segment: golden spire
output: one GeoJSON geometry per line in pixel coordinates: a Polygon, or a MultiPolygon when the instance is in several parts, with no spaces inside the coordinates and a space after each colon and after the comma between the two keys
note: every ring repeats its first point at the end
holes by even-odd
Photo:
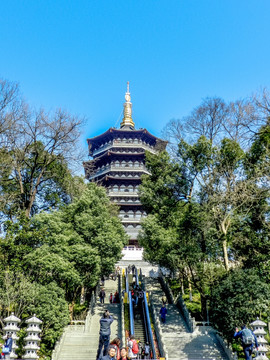
{"type": "Polygon", "coordinates": [[[131,98],[129,90],[129,82],[127,82],[127,91],[125,95],[125,99],[126,101],[124,104],[124,116],[120,125],[121,128],[125,126],[128,126],[134,129],[135,125],[132,119],[132,107],[131,98]]]}

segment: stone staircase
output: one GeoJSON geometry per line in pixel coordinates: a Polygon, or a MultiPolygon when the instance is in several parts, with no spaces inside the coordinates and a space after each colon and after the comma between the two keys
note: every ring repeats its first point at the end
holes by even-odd
{"type": "MultiPolygon", "coordinates": [[[[188,329],[177,307],[171,304],[167,305],[168,312],[166,324],[161,324],[161,333],[163,342],[165,345],[168,356],[167,360],[228,360],[227,356],[224,352],[218,341],[214,331],[211,327],[196,327],[196,329],[192,334],[188,329]]],[[[120,304],[109,304],[109,296],[111,292],[114,293],[118,288],[118,281],[106,280],[104,288],[106,292],[105,304],[97,303],[89,325],[87,329],[82,325],[68,326],[65,332],[57,355],[51,360],[95,360],[96,358],[99,336],[99,321],[105,309],[109,309],[115,320],[111,326],[111,340],[117,337],[122,338],[121,329],[121,321],[120,304]]],[[[149,271],[145,278],[146,290],[152,293],[151,299],[156,312],[159,313],[161,305],[161,299],[164,294],[158,280],[148,277],[149,271]]]]}
{"type": "MultiPolygon", "coordinates": [[[[161,324],[162,335],[163,343],[165,344],[169,359],[170,360],[229,360],[223,349],[216,338],[215,332],[212,328],[207,326],[197,327],[193,333],[189,331],[176,305],[170,304],[166,306],[168,311],[166,322],[166,324],[161,324]]],[[[153,305],[158,315],[162,304],[161,299],[164,294],[157,279],[146,278],[146,284],[147,291],[151,291],[153,305]]]]}
{"type": "Polygon", "coordinates": [[[115,319],[111,326],[111,341],[116,337],[121,338],[120,304],[109,304],[109,296],[111,292],[114,293],[118,288],[118,281],[106,280],[104,288],[106,293],[105,303],[103,304],[97,303],[94,310],[94,314],[92,316],[89,328],[86,330],[84,325],[71,325],[66,328],[61,344],[61,349],[58,355],[52,359],[55,360],[95,360],[96,358],[99,339],[99,330],[100,328],[99,321],[105,309],[108,309],[115,319]]]}

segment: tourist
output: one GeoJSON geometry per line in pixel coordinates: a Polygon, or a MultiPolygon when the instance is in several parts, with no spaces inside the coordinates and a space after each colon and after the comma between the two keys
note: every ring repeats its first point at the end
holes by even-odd
{"type": "Polygon", "coordinates": [[[126,347],[122,347],[120,351],[120,356],[121,354],[120,360],[129,360],[129,357],[126,355],[128,354],[127,349],[126,347]]]}
{"type": "Polygon", "coordinates": [[[144,348],[143,352],[144,358],[145,359],[149,359],[150,357],[150,347],[148,342],[146,342],[144,348]]]}
{"type": "Polygon", "coordinates": [[[8,348],[9,351],[4,353],[3,359],[9,360],[10,358],[10,354],[12,350],[13,339],[12,338],[10,334],[7,334],[7,337],[4,344],[4,348],[8,348]]]}
{"type": "Polygon", "coordinates": [[[138,355],[138,358],[141,359],[143,355],[143,345],[139,337],[137,342],[139,349],[138,355]]]}
{"type": "Polygon", "coordinates": [[[116,291],[114,295],[113,303],[120,303],[120,299],[118,291],[116,291]]]}
{"type": "Polygon", "coordinates": [[[113,295],[114,294],[110,293],[109,300],[110,304],[114,303],[113,302],[113,295]]]}
{"type": "Polygon", "coordinates": [[[116,347],[116,360],[119,360],[120,358],[120,348],[121,340],[119,338],[115,338],[115,339],[111,341],[110,346],[113,345],[116,347]]]}
{"type": "Polygon", "coordinates": [[[99,294],[100,299],[100,303],[104,303],[104,301],[106,294],[104,290],[104,288],[102,288],[99,294]]]}
{"type": "Polygon", "coordinates": [[[106,310],[100,320],[100,322],[99,343],[97,355],[97,360],[99,360],[101,356],[102,350],[103,348],[103,353],[104,357],[106,355],[109,343],[111,331],[110,327],[114,319],[113,318],[110,314],[108,310],[106,310]]]}
{"type": "Polygon", "coordinates": [[[167,299],[165,295],[163,295],[162,298],[162,302],[165,306],[167,302],[167,299]]]}
{"type": "Polygon", "coordinates": [[[163,304],[160,310],[161,320],[165,325],[166,321],[167,310],[165,306],[165,304],[163,304]]]}
{"type": "Polygon", "coordinates": [[[127,343],[128,349],[128,356],[130,359],[134,359],[137,358],[137,357],[139,350],[138,344],[134,336],[132,334],[129,339],[128,337],[127,343]]]}
{"type": "Polygon", "coordinates": [[[240,338],[242,342],[242,345],[246,360],[252,360],[252,353],[254,345],[255,342],[256,348],[258,351],[258,344],[257,339],[253,332],[249,329],[247,328],[245,324],[241,326],[241,330],[239,332],[238,328],[235,329],[234,338],[240,338]]]}
{"type": "Polygon", "coordinates": [[[101,356],[101,360],[115,360],[116,351],[116,347],[114,345],[110,345],[108,349],[108,352],[106,356],[105,354],[102,358],[101,356]]]}

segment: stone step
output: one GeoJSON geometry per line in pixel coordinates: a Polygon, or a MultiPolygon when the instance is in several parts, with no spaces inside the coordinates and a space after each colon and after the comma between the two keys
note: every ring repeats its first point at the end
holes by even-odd
{"type": "MultiPolygon", "coordinates": [[[[184,320],[178,308],[172,304],[166,305],[168,311],[165,324],[161,323],[161,327],[163,336],[163,340],[168,353],[169,360],[227,360],[227,357],[220,345],[215,337],[214,331],[209,328],[205,329],[198,328],[192,333],[190,333],[184,320]]],[[[155,309],[158,314],[162,304],[161,299],[164,294],[157,279],[151,279],[147,278],[147,290],[151,291],[153,304],[155,309]]]]}
{"type": "Polygon", "coordinates": [[[104,304],[97,303],[94,310],[94,314],[92,316],[89,331],[84,332],[84,326],[80,326],[76,325],[77,328],[70,326],[65,330],[64,341],[61,351],[57,360],[96,360],[97,351],[99,339],[100,319],[106,309],[108,309],[115,319],[111,326],[111,340],[116,337],[121,337],[121,321],[120,304],[110,304],[107,294],[109,295],[110,291],[114,293],[117,289],[118,285],[117,281],[110,280],[106,280],[105,285],[106,296],[104,304]]]}

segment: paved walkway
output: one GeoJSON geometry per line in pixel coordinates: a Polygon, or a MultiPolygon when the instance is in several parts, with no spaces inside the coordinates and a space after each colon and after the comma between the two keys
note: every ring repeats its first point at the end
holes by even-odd
{"type": "MultiPolygon", "coordinates": [[[[227,360],[227,357],[220,346],[213,330],[211,327],[199,327],[192,333],[190,333],[178,309],[175,305],[168,305],[168,312],[166,324],[161,324],[164,342],[168,352],[169,360],[227,360]]],[[[69,326],[64,335],[64,339],[60,354],[56,360],[95,360],[97,351],[99,335],[99,321],[105,309],[109,309],[115,319],[111,327],[111,340],[116,337],[121,337],[120,304],[109,304],[109,293],[117,291],[117,281],[107,280],[105,284],[106,297],[105,304],[98,303],[95,308],[88,331],[84,332],[84,326],[69,326]]],[[[158,314],[161,306],[161,299],[164,294],[158,280],[149,278],[149,272],[156,270],[141,261],[143,272],[146,276],[146,289],[152,291],[153,304],[158,314]]],[[[127,264],[121,264],[122,266],[127,264]]]]}
{"type": "MultiPolygon", "coordinates": [[[[161,324],[162,334],[163,332],[163,338],[168,354],[170,360],[226,360],[228,359],[217,339],[214,330],[210,327],[199,327],[192,333],[190,333],[176,305],[169,305],[167,307],[168,313],[166,321],[166,324],[161,324]]],[[[147,290],[151,290],[153,303],[157,313],[158,313],[162,305],[161,299],[164,294],[157,279],[151,279],[147,278],[147,290]]]]}
{"type": "Polygon", "coordinates": [[[121,304],[109,304],[109,294],[118,290],[118,285],[117,281],[110,280],[106,280],[104,288],[106,293],[105,303],[101,304],[98,302],[91,320],[89,331],[84,332],[84,326],[69,326],[65,332],[62,348],[57,360],[95,360],[96,358],[99,339],[99,327],[100,329],[99,321],[105,309],[108,309],[115,319],[111,326],[111,340],[117,337],[121,337],[120,305],[121,304]]]}

